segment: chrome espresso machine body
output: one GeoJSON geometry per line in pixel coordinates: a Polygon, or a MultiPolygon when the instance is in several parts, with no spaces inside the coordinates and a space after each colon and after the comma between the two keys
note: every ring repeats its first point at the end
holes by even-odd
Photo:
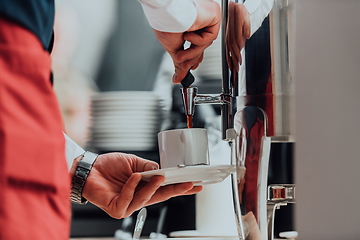
{"type": "Polygon", "coordinates": [[[199,95],[196,88],[182,88],[182,95],[186,114],[192,115],[195,104],[221,104],[222,132],[223,141],[228,141],[231,147],[231,164],[237,165],[238,169],[245,167],[246,171],[245,176],[241,176],[236,173],[232,174],[232,184],[235,212],[238,231],[240,239],[245,239],[248,233],[244,226],[241,216],[252,212],[257,220],[261,238],[270,240],[274,239],[274,219],[275,209],[295,201],[295,184],[268,184],[268,171],[271,143],[291,143],[295,142],[294,121],[294,88],[293,75],[294,15],[294,0],[275,0],[270,14],[266,17],[261,26],[246,43],[245,47],[242,51],[242,64],[239,71],[230,70],[226,55],[227,44],[226,37],[228,33],[226,29],[241,30],[227,27],[229,18],[234,20],[233,11],[229,11],[229,0],[222,0],[222,30],[221,34],[222,60],[222,93],[209,95],[204,94],[199,95]]]}

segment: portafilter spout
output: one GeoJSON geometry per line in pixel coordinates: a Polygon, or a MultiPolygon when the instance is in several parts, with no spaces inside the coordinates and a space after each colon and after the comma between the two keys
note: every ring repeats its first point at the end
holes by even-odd
{"type": "Polygon", "coordinates": [[[185,114],[187,115],[191,115],[191,117],[194,113],[195,102],[195,98],[197,94],[198,89],[194,87],[189,87],[187,88],[182,88],[180,89],[181,91],[184,108],[185,114]]]}

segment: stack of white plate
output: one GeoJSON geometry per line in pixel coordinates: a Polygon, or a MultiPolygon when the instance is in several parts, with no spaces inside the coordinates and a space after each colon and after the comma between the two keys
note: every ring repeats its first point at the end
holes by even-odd
{"type": "Polygon", "coordinates": [[[117,92],[108,92],[98,93],[92,97],[91,108],[91,121],[90,134],[88,144],[91,149],[117,151],[117,150],[140,151],[147,151],[156,148],[157,144],[157,134],[159,131],[162,117],[161,110],[160,100],[153,92],[139,91],[121,91],[117,92]]]}
{"type": "Polygon", "coordinates": [[[197,75],[202,78],[212,80],[216,80],[221,79],[222,74],[221,55],[221,41],[220,34],[221,36],[220,32],[217,38],[204,52],[204,58],[197,71],[197,75]]]}

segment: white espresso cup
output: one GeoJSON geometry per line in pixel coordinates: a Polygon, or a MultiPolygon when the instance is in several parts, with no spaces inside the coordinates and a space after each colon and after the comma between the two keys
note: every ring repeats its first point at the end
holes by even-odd
{"type": "Polygon", "coordinates": [[[200,165],[210,165],[208,143],[208,138],[206,129],[194,128],[190,129],[178,129],[165,131],[158,133],[158,138],[160,158],[160,165],[161,169],[168,168],[191,166],[200,165]]]}

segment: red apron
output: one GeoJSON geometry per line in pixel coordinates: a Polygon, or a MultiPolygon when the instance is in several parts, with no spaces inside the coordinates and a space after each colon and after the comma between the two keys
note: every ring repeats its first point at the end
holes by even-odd
{"type": "Polygon", "coordinates": [[[11,239],[18,240],[22,239],[47,240],[59,239],[64,240],[69,238],[70,218],[70,203],[69,199],[70,183],[65,159],[64,140],[62,132],[62,122],[59,107],[50,80],[51,59],[48,52],[44,50],[39,40],[29,31],[13,23],[0,19],[0,240],[11,239]]]}

